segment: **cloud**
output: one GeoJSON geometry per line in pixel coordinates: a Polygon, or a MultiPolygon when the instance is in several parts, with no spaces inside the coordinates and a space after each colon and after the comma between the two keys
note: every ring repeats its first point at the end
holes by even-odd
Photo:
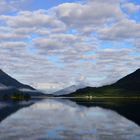
{"type": "Polygon", "coordinates": [[[28,28],[33,27],[40,27],[44,26],[42,27],[56,28],[62,26],[64,26],[64,24],[60,21],[48,15],[47,14],[45,10],[38,10],[36,11],[32,11],[34,12],[28,11],[23,11],[19,12],[16,16],[0,16],[4,19],[5,19],[7,25],[9,25],[11,27],[30,27],[28,28]]]}
{"type": "Polygon", "coordinates": [[[140,9],[140,5],[137,5],[133,3],[124,3],[122,6],[123,8],[127,10],[127,12],[131,14],[134,13],[138,12],[140,9]]]}
{"type": "Polygon", "coordinates": [[[138,52],[140,52],[140,39],[135,39],[133,43],[135,44],[136,50],[138,52]]]}
{"type": "Polygon", "coordinates": [[[30,2],[27,0],[1,0],[0,3],[0,8],[1,6],[0,10],[0,14],[6,14],[4,13],[8,14],[7,13],[19,11],[20,9],[25,8],[25,5],[26,7],[28,3],[29,4],[32,0],[30,2]]]}
{"type": "Polygon", "coordinates": [[[58,19],[62,21],[69,27],[74,28],[85,31],[93,31],[97,28],[99,28],[105,24],[118,20],[122,19],[125,15],[121,10],[119,4],[119,2],[112,1],[108,2],[108,1],[105,3],[101,1],[98,1],[94,0],[96,1],[91,1],[84,4],[76,3],[65,3],[58,6],[54,8],[51,9],[53,10],[50,10],[58,19]]]}
{"type": "Polygon", "coordinates": [[[139,38],[140,34],[140,23],[135,22],[137,21],[125,19],[123,20],[122,20],[111,27],[107,27],[99,30],[98,32],[101,39],[106,40],[121,40],[134,39],[139,38]]]}
{"type": "Polygon", "coordinates": [[[3,13],[0,17],[0,67],[5,71],[20,81],[34,86],[41,89],[47,87],[47,89],[54,87],[52,89],[67,87],[74,84],[79,84],[79,79],[83,79],[80,83],[82,82],[92,86],[99,86],[113,82],[140,67],[139,56],[140,23],[135,18],[131,18],[130,13],[124,11],[122,6],[128,3],[117,0],[109,0],[104,3],[104,0],[92,0],[67,3],[63,3],[49,9],[41,9],[33,11],[19,6],[23,1],[24,5],[28,1],[21,0],[14,3],[10,3],[9,7],[15,7],[15,10],[8,9],[11,14],[3,13]]]}
{"type": "Polygon", "coordinates": [[[7,41],[12,40],[10,41],[17,40],[23,40],[28,38],[30,36],[22,34],[18,34],[10,32],[8,33],[2,33],[4,32],[0,33],[0,41],[7,41]]]}
{"type": "Polygon", "coordinates": [[[103,50],[99,50],[98,53],[98,58],[104,60],[110,60],[108,59],[114,60],[114,62],[122,60],[122,61],[125,60],[129,60],[130,59],[129,54],[133,51],[129,49],[101,49],[103,50]]]}
{"type": "Polygon", "coordinates": [[[39,52],[40,53],[45,55],[48,54],[53,55],[57,55],[66,60],[66,57],[81,57],[82,59],[82,56],[78,56],[81,55],[82,55],[87,52],[92,51],[96,49],[96,43],[93,38],[89,45],[89,41],[86,41],[87,38],[85,36],[79,35],[65,34],[67,33],[56,34],[56,33],[54,34],[49,34],[46,38],[46,36],[39,38],[37,38],[33,39],[33,44],[32,44],[39,52]],[[77,55],[78,53],[79,55],[77,55]]]}
{"type": "Polygon", "coordinates": [[[4,42],[0,44],[0,46],[4,48],[13,50],[14,46],[16,49],[20,48],[21,50],[21,48],[26,46],[26,43],[24,42],[4,42]]]}

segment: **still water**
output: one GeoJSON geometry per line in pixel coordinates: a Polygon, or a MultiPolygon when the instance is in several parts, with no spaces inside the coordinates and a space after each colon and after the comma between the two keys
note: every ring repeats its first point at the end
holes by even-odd
{"type": "MultiPolygon", "coordinates": [[[[122,115],[116,111],[111,109],[101,107],[97,105],[95,106],[87,106],[81,105],[69,100],[65,100],[59,99],[60,100],[48,99],[38,101],[33,104],[29,104],[27,107],[23,106],[13,111],[13,112],[9,109],[10,112],[5,118],[1,119],[0,126],[0,140],[140,140],[140,125],[135,122],[122,115]]],[[[2,103],[0,105],[0,115],[5,111],[6,104],[2,103]],[[5,108],[3,111],[2,108],[5,108]]]]}

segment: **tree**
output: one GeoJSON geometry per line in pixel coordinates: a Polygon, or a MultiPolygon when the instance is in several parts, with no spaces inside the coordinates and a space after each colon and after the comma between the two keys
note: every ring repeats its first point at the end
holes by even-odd
{"type": "Polygon", "coordinates": [[[10,99],[9,95],[5,94],[3,96],[3,100],[7,100],[10,99]]]}
{"type": "Polygon", "coordinates": [[[27,92],[24,96],[24,98],[27,102],[30,98],[31,100],[31,97],[27,92]]]}

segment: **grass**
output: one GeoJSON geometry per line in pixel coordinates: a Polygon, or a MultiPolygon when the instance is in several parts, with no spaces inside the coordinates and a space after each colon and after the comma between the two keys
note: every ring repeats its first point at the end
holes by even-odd
{"type": "Polygon", "coordinates": [[[79,96],[77,99],[77,97],[69,99],[75,101],[79,103],[86,104],[102,104],[114,106],[120,106],[124,105],[137,103],[140,104],[140,97],[134,97],[136,96],[130,97],[110,97],[112,96],[108,97],[105,97],[101,96],[103,97],[98,97],[88,98],[84,97],[86,98],[82,97],[80,98],[79,96]]]}
{"type": "Polygon", "coordinates": [[[112,87],[103,87],[101,88],[97,88],[89,89],[79,90],[75,92],[68,95],[67,96],[75,97],[79,97],[92,98],[130,98],[128,97],[135,98],[139,98],[140,96],[140,91],[132,91],[118,88],[112,87]]]}

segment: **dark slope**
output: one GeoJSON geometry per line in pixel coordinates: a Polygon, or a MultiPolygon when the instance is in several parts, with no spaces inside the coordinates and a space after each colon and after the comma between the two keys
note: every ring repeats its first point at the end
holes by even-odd
{"type": "Polygon", "coordinates": [[[13,78],[11,77],[7,74],[1,70],[0,71],[0,83],[8,87],[17,88],[24,88],[22,89],[26,88],[24,89],[36,90],[30,86],[23,84],[19,82],[13,78]]]}
{"type": "Polygon", "coordinates": [[[41,93],[43,92],[38,91],[32,87],[21,83],[7,74],[1,70],[0,71],[0,97],[3,97],[4,95],[8,95],[10,96],[14,94],[12,93],[18,93],[18,92],[20,93],[27,94],[27,93],[31,96],[45,96],[45,94],[41,93]]]}
{"type": "Polygon", "coordinates": [[[140,91],[140,69],[136,70],[135,72],[128,75],[121,79],[117,82],[114,84],[112,84],[116,87],[123,88],[124,89],[136,91],[140,91]]]}
{"type": "Polygon", "coordinates": [[[89,95],[94,96],[112,96],[110,97],[117,96],[140,96],[140,69],[139,69],[134,72],[126,76],[115,83],[114,84],[101,87],[97,88],[93,87],[88,87],[81,89],[77,90],[77,91],[72,93],[66,96],[85,96],[89,95]]]}

